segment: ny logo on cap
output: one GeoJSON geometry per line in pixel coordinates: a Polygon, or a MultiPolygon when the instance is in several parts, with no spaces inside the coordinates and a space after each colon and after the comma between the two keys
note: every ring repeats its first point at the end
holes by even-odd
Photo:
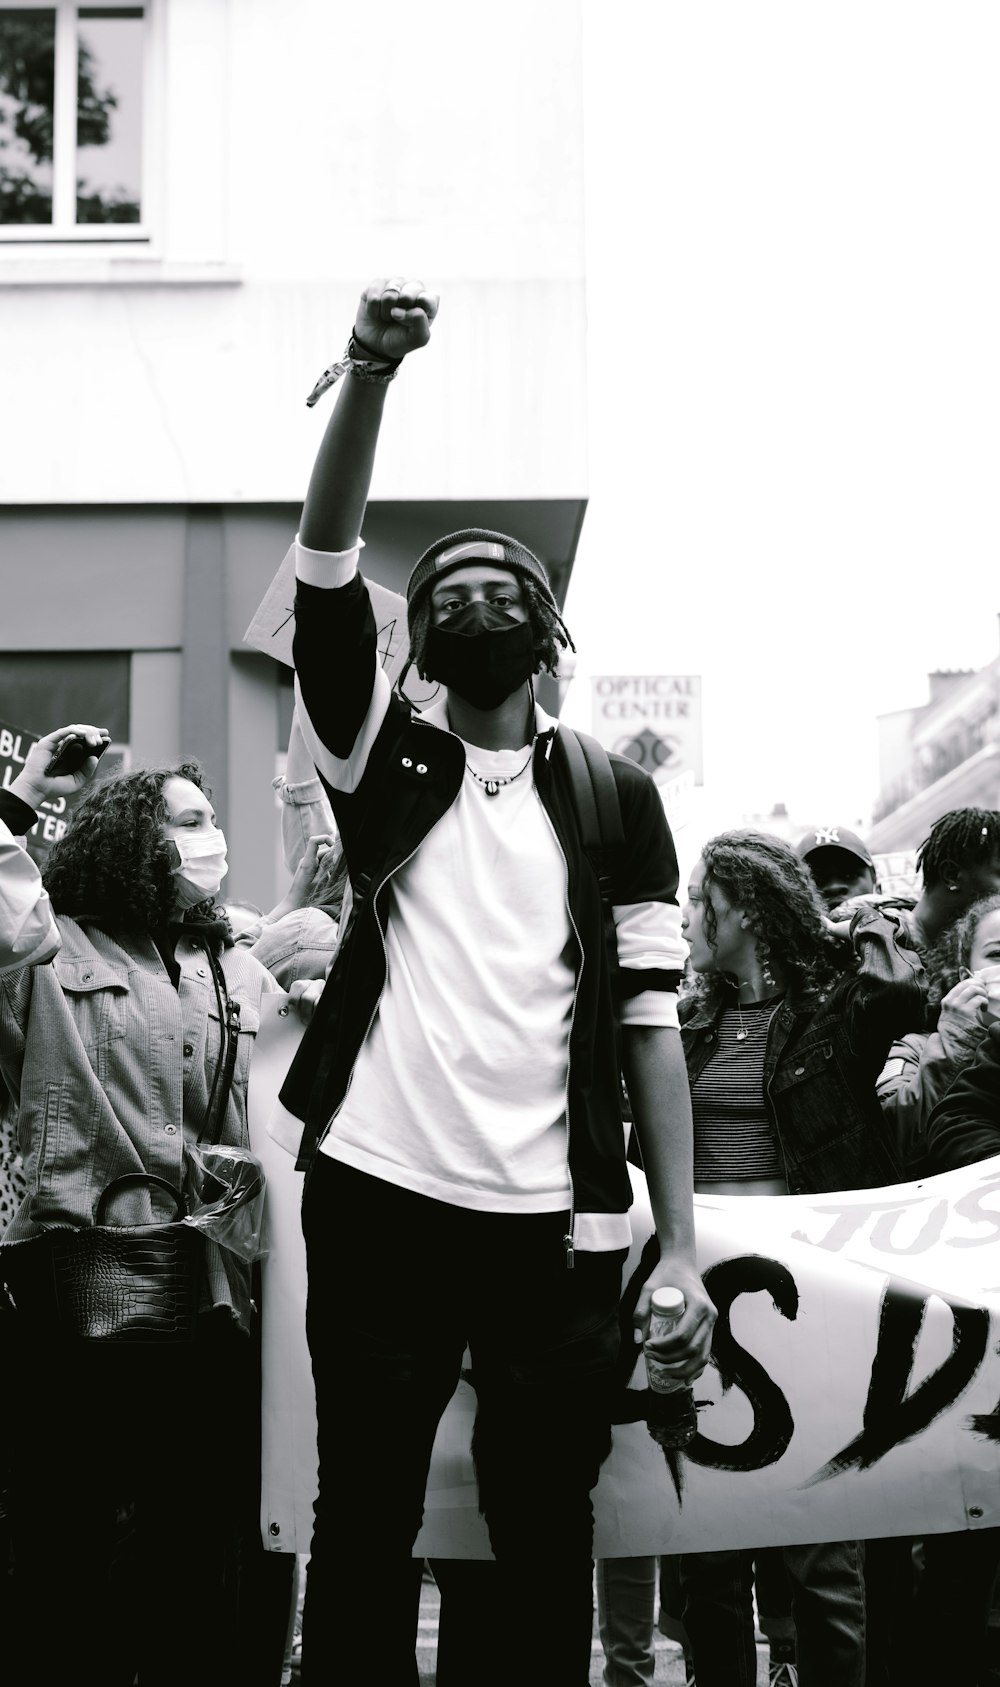
{"type": "Polygon", "coordinates": [[[815,835],[817,847],[824,844],[840,844],[839,829],[835,826],[824,828],[818,828],[815,835]]]}

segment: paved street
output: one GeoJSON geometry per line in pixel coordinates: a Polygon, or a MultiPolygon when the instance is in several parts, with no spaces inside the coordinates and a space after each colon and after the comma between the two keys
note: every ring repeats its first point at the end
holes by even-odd
{"type": "MultiPolygon", "coordinates": [[[[440,1597],[437,1587],[425,1581],[421,1593],[418,1641],[418,1656],[420,1687],[435,1687],[434,1665],[440,1597]]],[[[681,1648],[672,1642],[657,1636],[655,1687],[682,1687],[685,1679],[681,1648]]],[[[602,1687],[603,1653],[598,1636],[595,1616],[590,1683],[590,1687],[602,1687]]],[[[508,1635],[502,1637],[490,1636],[483,1643],[504,1645],[510,1649],[512,1687],[517,1679],[517,1638],[512,1626],[508,1635]]],[[[758,1646],[757,1687],[766,1687],[768,1672],[767,1647],[758,1646]]]]}

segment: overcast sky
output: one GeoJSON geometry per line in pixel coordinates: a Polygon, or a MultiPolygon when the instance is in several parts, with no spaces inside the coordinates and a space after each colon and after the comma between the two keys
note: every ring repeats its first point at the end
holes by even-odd
{"type": "Polygon", "coordinates": [[[581,655],[563,713],[572,724],[590,726],[592,673],[698,673],[704,678],[706,782],[731,819],[781,800],[803,818],[867,819],[877,789],[876,714],[925,701],[929,669],[982,665],[997,653],[1000,600],[998,473],[1000,466],[1000,8],[991,3],[811,2],[608,5],[585,0],[591,441],[590,504],[566,612],[581,655]]]}

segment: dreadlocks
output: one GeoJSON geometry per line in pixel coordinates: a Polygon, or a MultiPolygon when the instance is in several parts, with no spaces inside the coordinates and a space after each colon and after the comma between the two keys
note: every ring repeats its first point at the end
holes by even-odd
{"type": "Polygon", "coordinates": [[[1000,812],[976,808],[964,808],[948,812],[935,822],[917,853],[916,864],[922,875],[924,886],[929,887],[944,882],[952,869],[995,860],[1000,854],[1000,812]]]}
{"type": "MultiPolygon", "coordinates": [[[[558,610],[545,600],[535,581],[522,573],[518,578],[533,634],[536,673],[543,669],[554,674],[558,665],[560,648],[575,650],[572,639],[558,610]]],[[[431,622],[430,597],[425,595],[412,614],[410,637],[410,660],[422,679],[429,679],[424,669],[427,635],[431,622]]]]}
{"type": "MultiPolygon", "coordinates": [[[[703,849],[704,934],[710,946],[714,946],[717,926],[709,892],[716,885],[746,917],[748,929],[757,940],[760,954],[779,967],[788,982],[789,996],[798,1001],[820,1000],[841,975],[857,968],[851,945],[830,932],[825,922],[824,911],[808,868],[789,845],[772,835],[751,830],[731,830],[710,840],[703,849]]],[[[697,977],[692,994],[712,1011],[730,1002],[733,983],[726,974],[706,973],[697,977]]]]}

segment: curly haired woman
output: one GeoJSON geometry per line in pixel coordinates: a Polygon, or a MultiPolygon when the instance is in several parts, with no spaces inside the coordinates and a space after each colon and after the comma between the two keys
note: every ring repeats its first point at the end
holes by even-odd
{"type": "MultiPolygon", "coordinates": [[[[90,726],[48,733],[33,747],[11,789],[0,793],[0,1071],[15,1105],[29,1191],[4,1235],[3,1272],[17,1299],[36,1239],[55,1229],[82,1230],[94,1224],[102,1190],[123,1174],[157,1175],[184,1190],[190,1144],[200,1136],[246,1147],[246,1084],[262,993],[276,988],[268,972],[233,940],[215,900],[226,871],[226,847],[197,763],[131,771],[91,786],[41,877],[19,840],[34,824],[40,804],[86,785],[97,768],[92,754],[76,774],[50,775],[50,759],[71,731],[95,752],[103,736],[90,726]]],[[[233,1623],[239,1529],[254,1495],[257,1404],[252,1360],[250,1265],[205,1240],[198,1330],[190,1343],[75,1341],[51,1330],[45,1313],[22,1302],[14,1317],[19,1362],[12,1397],[18,1451],[14,1567],[34,1680],[45,1684],[94,1679],[106,1684],[227,1683],[239,1679],[233,1623]]],[[[173,1216],[143,1181],[116,1196],[110,1221],[130,1225],[173,1216]]]]}
{"type": "MultiPolygon", "coordinates": [[[[884,1186],[901,1176],[876,1095],[876,1083],[893,1038],[924,1023],[921,961],[905,943],[897,914],[868,905],[855,915],[849,929],[830,924],[806,866],[783,840],[756,831],[735,829],[710,839],[691,875],[683,921],[693,975],[681,1004],[682,1033],[692,1095],[695,1191],[703,1194],[771,1196],[884,1186]]],[[[791,1585],[800,1687],[860,1687],[865,1675],[863,1572],[860,1543],[843,1542],[781,1548],[791,1585]]],[[[751,1687],[757,1677],[752,1598],[754,1552],[733,1550],[684,1555],[671,1566],[679,1577],[685,1627],[698,1687],[751,1687]]],[[[636,1561],[606,1560],[598,1567],[603,1629],[614,1604],[629,1599],[628,1586],[615,1587],[618,1572],[635,1582],[636,1561]]],[[[648,1616],[651,1624],[655,1560],[648,1561],[648,1616]]],[[[605,1683],[644,1679],[605,1673],[605,1683]]]]}

